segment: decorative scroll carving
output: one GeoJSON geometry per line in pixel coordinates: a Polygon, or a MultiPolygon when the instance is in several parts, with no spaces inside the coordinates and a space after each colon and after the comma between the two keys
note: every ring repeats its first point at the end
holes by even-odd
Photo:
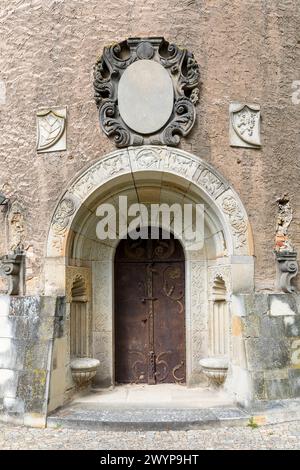
{"type": "Polygon", "coordinates": [[[193,332],[192,343],[192,367],[195,372],[200,371],[199,361],[205,350],[205,345],[203,339],[203,333],[207,328],[207,299],[206,268],[204,264],[199,262],[192,262],[191,265],[191,328],[193,332]]]}
{"type": "Polygon", "coordinates": [[[70,199],[66,198],[61,201],[61,202],[54,216],[52,224],[53,231],[57,234],[61,235],[65,232],[69,224],[70,218],[74,213],[75,211],[75,206],[74,202],[70,199]]]}
{"type": "Polygon", "coordinates": [[[162,136],[163,144],[173,146],[177,146],[180,142],[180,137],[187,135],[193,126],[196,118],[194,106],[190,99],[183,97],[177,99],[174,105],[174,115],[173,119],[170,124],[168,124],[163,132],[162,136]]]}
{"type": "Polygon", "coordinates": [[[182,279],[183,275],[182,271],[178,265],[173,266],[169,265],[163,270],[163,291],[165,295],[178,304],[178,313],[180,314],[184,312],[184,307],[183,303],[184,295],[184,280],[182,279]]]}
{"type": "Polygon", "coordinates": [[[287,252],[276,252],[276,257],[278,265],[279,276],[278,283],[280,288],[283,292],[290,293],[294,292],[295,288],[291,284],[292,279],[298,274],[298,270],[297,253],[295,252],[291,252],[285,251],[287,252]]]}
{"type": "Polygon", "coordinates": [[[230,223],[234,233],[235,241],[235,248],[240,248],[246,244],[246,239],[247,223],[244,217],[237,201],[233,196],[230,195],[225,197],[222,201],[222,208],[224,213],[228,215],[230,223]]]}
{"type": "Polygon", "coordinates": [[[121,118],[118,109],[117,102],[109,100],[107,100],[101,105],[99,116],[102,129],[108,137],[113,136],[115,143],[117,147],[127,147],[130,143],[130,132],[126,125],[121,122],[121,118]]]}
{"type": "Polygon", "coordinates": [[[157,171],[177,174],[192,181],[200,189],[204,190],[216,203],[229,220],[233,237],[234,248],[238,253],[247,252],[248,237],[247,237],[248,223],[241,204],[226,182],[212,167],[202,160],[196,158],[188,153],[177,149],[166,147],[142,146],[144,147],[132,147],[127,150],[118,150],[90,166],[72,185],[62,198],[53,217],[51,228],[51,237],[49,238],[48,251],[57,256],[62,253],[64,246],[64,238],[67,232],[67,228],[73,218],[77,208],[78,200],[82,203],[86,199],[95,191],[111,179],[124,174],[133,175],[137,171],[157,171]]]}
{"type": "MultiPolygon", "coordinates": [[[[104,48],[103,53],[95,65],[94,70],[94,80],[95,100],[99,112],[100,126],[106,135],[113,138],[117,147],[126,147],[130,145],[156,144],[167,144],[173,146],[179,145],[181,136],[186,136],[193,126],[195,121],[195,108],[199,95],[199,67],[193,55],[185,49],[180,49],[175,44],[170,44],[161,37],[143,39],[137,38],[131,38],[125,41],[104,48]],[[174,95],[173,109],[169,118],[162,128],[158,127],[155,131],[143,133],[135,130],[126,123],[120,112],[119,105],[120,101],[118,95],[119,83],[124,72],[134,63],[141,60],[147,62],[152,61],[158,63],[167,73],[171,79],[174,95]]],[[[149,88],[145,85],[143,93],[147,94],[149,88]]]]}
{"type": "Polygon", "coordinates": [[[18,247],[13,253],[7,255],[2,258],[2,269],[4,273],[8,278],[9,282],[8,293],[10,295],[19,295],[23,293],[24,287],[23,276],[23,272],[25,256],[22,247],[18,247]]]}

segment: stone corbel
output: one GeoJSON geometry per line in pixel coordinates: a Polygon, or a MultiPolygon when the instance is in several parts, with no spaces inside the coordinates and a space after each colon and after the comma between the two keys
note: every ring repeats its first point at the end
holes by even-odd
{"type": "Polygon", "coordinates": [[[291,284],[291,280],[297,275],[298,271],[297,253],[293,251],[294,252],[286,251],[280,252],[275,252],[277,262],[278,270],[278,284],[280,288],[283,292],[290,293],[294,292],[295,288],[291,284]]]}
{"type": "Polygon", "coordinates": [[[7,277],[9,281],[9,285],[8,292],[9,295],[23,295],[23,284],[24,263],[25,257],[24,253],[21,248],[18,248],[11,253],[7,255],[2,258],[2,270],[7,277]]]}

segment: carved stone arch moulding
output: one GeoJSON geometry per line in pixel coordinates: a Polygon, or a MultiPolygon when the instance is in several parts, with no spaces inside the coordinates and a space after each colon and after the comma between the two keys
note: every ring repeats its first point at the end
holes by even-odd
{"type": "Polygon", "coordinates": [[[95,99],[99,114],[100,126],[106,135],[113,138],[117,147],[148,144],[176,146],[180,143],[180,137],[188,135],[194,124],[196,116],[195,108],[199,95],[199,67],[192,53],[173,44],[168,43],[162,36],[152,38],[130,38],[122,42],[105,47],[103,53],[94,66],[94,81],[95,99]]]}
{"type": "Polygon", "coordinates": [[[219,174],[206,162],[197,157],[179,149],[155,146],[145,146],[141,147],[134,147],[115,151],[94,163],[73,180],[69,188],[62,196],[53,215],[48,238],[47,251],[47,257],[65,256],[66,243],[73,222],[79,209],[91,195],[103,185],[123,175],[127,175],[132,180],[137,172],[144,171],[157,172],[175,175],[188,181],[201,191],[202,196],[215,212],[223,228],[226,239],[228,255],[252,255],[252,236],[246,212],[239,198],[223,177],[219,174]]]}

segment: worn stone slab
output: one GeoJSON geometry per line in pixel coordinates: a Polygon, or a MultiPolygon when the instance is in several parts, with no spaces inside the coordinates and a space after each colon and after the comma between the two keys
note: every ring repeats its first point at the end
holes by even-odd
{"type": "Polygon", "coordinates": [[[277,316],[296,315],[298,312],[298,306],[296,300],[294,296],[290,294],[271,294],[270,297],[270,316],[277,316]]]}
{"type": "Polygon", "coordinates": [[[295,397],[300,397],[300,369],[290,369],[288,372],[288,374],[290,382],[290,386],[291,396],[297,398],[295,397]]]}
{"type": "Polygon", "coordinates": [[[277,399],[284,399],[291,396],[289,380],[287,379],[273,379],[271,380],[266,380],[265,383],[266,391],[268,399],[274,400],[277,399]]]}
{"type": "Polygon", "coordinates": [[[288,337],[300,337],[300,316],[298,315],[296,316],[288,316],[284,317],[285,335],[288,337]]]}
{"type": "Polygon", "coordinates": [[[103,407],[87,404],[83,407],[79,405],[74,405],[63,409],[48,417],[47,424],[50,428],[59,425],[71,428],[106,429],[118,431],[133,430],[139,431],[154,430],[186,430],[213,427],[217,427],[230,421],[231,425],[247,422],[249,418],[248,414],[238,408],[181,409],[159,408],[123,408],[103,407]]]}
{"type": "Polygon", "coordinates": [[[248,363],[248,367],[250,371],[260,371],[270,369],[277,369],[285,367],[289,364],[290,358],[288,341],[284,338],[276,337],[275,338],[269,337],[252,338],[245,339],[246,354],[248,363]]]}

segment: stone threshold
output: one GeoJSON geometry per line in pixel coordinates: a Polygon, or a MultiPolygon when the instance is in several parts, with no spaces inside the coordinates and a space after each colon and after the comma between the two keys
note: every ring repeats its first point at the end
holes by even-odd
{"type": "Polygon", "coordinates": [[[75,404],[59,410],[47,418],[47,427],[60,427],[86,429],[94,429],[116,431],[147,431],[188,430],[203,429],[211,427],[241,425],[246,425],[250,417],[245,411],[235,407],[220,407],[203,409],[183,408],[160,408],[130,407],[126,408],[122,407],[107,406],[105,407],[93,404],[75,404]]]}
{"type": "Polygon", "coordinates": [[[47,426],[53,428],[59,427],[70,428],[117,431],[153,431],[186,430],[207,429],[213,427],[245,426],[256,423],[258,425],[274,424],[291,421],[300,420],[300,399],[292,400],[288,399],[268,402],[259,402],[247,410],[236,406],[211,407],[206,409],[180,408],[136,407],[102,406],[98,404],[86,403],[75,403],[60,409],[47,417],[47,426]]]}

